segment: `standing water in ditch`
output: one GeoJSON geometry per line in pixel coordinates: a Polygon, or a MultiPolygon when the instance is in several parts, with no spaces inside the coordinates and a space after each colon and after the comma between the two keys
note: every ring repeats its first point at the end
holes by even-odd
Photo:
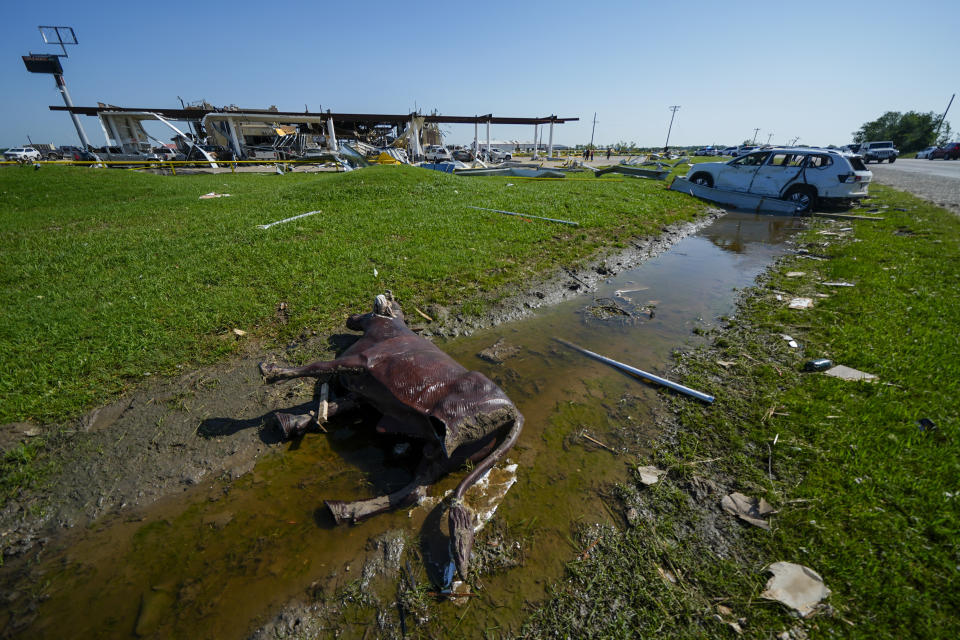
{"type": "MultiPolygon", "coordinates": [[[[393,490],[407,481],[413,462],[347,418],[330,434],[311,433],[258,464],[252,472],[234,482],[217,482],[162,501],[139,513],[111,516],[72,536],[62,549],[47,548],[40,563],[27,569],[33,581],[0,619],[0,632],[32,637],[154,637],[241,638],[293,599],[362,602],[379,591],[383,608],[396,618],[397,565],[407,582],[426,578],[399,559],[405,548],[424,558],[426,566],[442,561],[434,544],[445,521],[439,500],[375,517],[356,526],[335,527],[323,504],[323,499],[356,499],[393,490]]],[[[506,458],[517,465],[516,483],[499,506],[498,516],[477,539],[474,564],[489,569],[469,606],[439,605],[439,624],[467,636],[481,635],[485,629],[514,630],[524,615],[524,604],[543,598],[548,585],[562,577],[564,564],[581,554],[572,534],[582,525],[617,522],[601,498],[609,484],[626,479],[630,462],[642,461],[656,434],[652,410],[657,393],[666,393],[590,359],[552,340],[555,336],[654,374],[664,374],[674,349],[696,340],[696,333],[733,311],[737,289],[748,285],[785,249],[784,242],[803,223],[795,218],[731,213],[642,265],[611,278],[593,292],[541,310],[527,318],[440,345],[465,367],[483,372],[501,386],[526,416],[524,432],[506,458]]],[[[375,614],[358,607],[350,614],[330,620],[329,632],[340,629],[346,637],[378,634],[375,614]]],[[[460,473],[442,480],[430,493],[438,497],[455,485],[460,473]]]]}

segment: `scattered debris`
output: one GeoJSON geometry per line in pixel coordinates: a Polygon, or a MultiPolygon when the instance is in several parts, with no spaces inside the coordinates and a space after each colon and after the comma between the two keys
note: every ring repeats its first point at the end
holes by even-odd
{"type": "Polygon", "coordinates": [[[928,418],[922,418],[917,421],[918,428],[922,432],[932,432],[938,428],[934,422],[928,418]]]}
{"type": "Polygon", "coordinates": [[[214,192],[210,192],[200,196],[199,199],[211,199],[225,197],[230,197],[232,194],[223,194],[214,192]]]}
{"type": "Polygon", "coordinates": [[[799,344],[790,336],[786,334],[780,334],[783,339],[788,342],[788,345],[792,348],[798,348],[799,344]]]}
{"type": "Polygon", "coordinates": [[[616,361],[585,349],[567,341],[559,338],[554,338],[554,340],[587,356],[644,379],[667,387],[674,390],[691,396],[708,403],[712,403],[715,398],[702,392],[697,391],[685,386],[648,373],[644,371],[616,361]]]}
{"type": "Polygon", "coordinates": [[[824,371],[832,367],[833,363],[830,359],[824,358],[819,358],[805,362],[803,367],[805,371],[824,371]]]}
{"type": "Polygon", "coordinates": [[[863,381],[872,382],[878,379],[876,375],[857,370],[843,365],[837,365],[823,372],[826,375],[850,381],[863,381]]]}
{"type": "Polygon", "coordinates": [[[725,368],[729,368],[734,365],[737,364],[733,361],[729,361],[717,360],[716,363],[721,366],[725,368]]]}
{"type": "Polygon", "coordinates": [[[657,570],[662,579],[666,582],[673,584],[677,584],[677,579],[673,572],[666,570],[659,566],[657,566],[657,570]]]}
{"type": "Polygon", "coordinates": [[[726,512],[756,526],[767,530],[771,529],[769,524],[763,517],[775,513],[773,507],[762,498],[754,498],[735,492],[722,498],[721,505],[726,512]]]}
{"type": "Polygon", "coordinates": [[[817,573],[807,567],[787,562],[775,562],[765,569],[774,574],[767,583],[765,591],[760,594],[762,598],[779,601],[797,611],[802,617],[806,617],[813,613],[817,604],[831,593],[817,573]]]}
{"type": "Polygon", "coordinates": [[[480,358],[493,364],[501,364],[507,359],[515,355],[519,352],[519,347],[508,343],[501,337],[492,345],[484,349],[477,354],[480,358]]]}
{"type": "Polygon", "coordinates": [[[836,282],[824,282],[820,283],[824,286],[839,287],[854,287],[856,284],[852,283],[841,281],[836,282]]]}
{"type": "Polygon", "coordinates": [[[313,211],[302,214],[274,222],[263,225],[257,225],[257,228],[262,229],[267,229],[273,226],[295,220],[316,214],[322,212],[319,210],[313,211]]]}
{"type": "MultiPolygon", "coordinates": [[[[817,217],[839,219],[863,220],[880,221],[884,220],[884,217],[868,216],[845,214],[836,214],[815,212],[810,215],[817,217]]],[[[872,210],[869,212],[879,212],[879,210],[872,210]]]]}
{"type": "Polygon", "coordinates": [[[581,430],[579,435],[583,438],[602,448],[607,450],[615,455],[617,455],[618,452],[612,448],[587,434],[585,430],[581,430]]]}
{"type": "Polygon", "coordinates": [[[240,337],[247,335],[247,332],[238,328],[235,328],[232,330],[235,335],[235,336],[240,337]]]}
{"type": "Polygon", "coordinates": [[[788,308],[793,309],[807,309],[813,307],[813,299],[809,298],[802,297],[798,297],[792,299],[788,305],[788,308]]]}
{"type": "Polygon", "coordinates": [[[640,476],[640,481],[645,485],[650,486],[658,483],[661,477],[669,473],[665,470],[661,470],[653,466],[644,466],[636,468],[640,476]]]}
{"type": "Polygon", "coordinates": [[[432,318],[417,307],[413,307],[418,314],[429,322],[434,322],[433,318],[432,318]]]}
{"type": "Polygon", "coordinates": [[[801,277],[805,275],[805,272],[801,271],[790,271],[785,274],[786,276],[791,278],[796,277],[801,277]]]}
{"type": "Polygon", "coordinates": [[[550,218],[519,213],[487,208],[467,205],[469,208],[500,213],[507,215],[520,217],[523,218],[531,218],[543,220],[565,224],[573,226],[579,226],[579,223],[571,221],[550,218]]]}

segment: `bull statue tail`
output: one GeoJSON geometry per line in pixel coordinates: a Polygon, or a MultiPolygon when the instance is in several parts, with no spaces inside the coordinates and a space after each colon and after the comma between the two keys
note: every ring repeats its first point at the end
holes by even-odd
{"type": "Polygon", "coordinates": [[[477,465],[458,485],[452,497],[449,519],[451,553],[457,570],[462,580],[467,581],[468,567],[474,541],[473,513],[469,506],[462,499],[467,490],[495,465],[516,442],[523,427],[524,419],[520,412],[515,412],[511,429],[501,444],[477,465]]]}

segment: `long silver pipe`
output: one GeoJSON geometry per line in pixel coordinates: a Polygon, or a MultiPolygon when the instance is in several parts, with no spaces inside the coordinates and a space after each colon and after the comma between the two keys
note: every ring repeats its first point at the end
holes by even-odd
{"type": "Polygon", "coordinates": [[[697,391],[685,386],[665,379],[628,365],[619,362],[585,349],[567,341],[559,338],[553,338],[558,342],[566,346],[582,353],[601,362],[605,363],[632,374],[667,387],[676,391],[689,395],[707,403],[713,403],[715,399],[713,396],[697,391]]]}

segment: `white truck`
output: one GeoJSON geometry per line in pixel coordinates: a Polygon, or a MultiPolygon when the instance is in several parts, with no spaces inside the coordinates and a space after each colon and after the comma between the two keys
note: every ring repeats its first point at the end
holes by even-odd
{"type": "Polygon", "coordinates": [[[859,152],[865,164],[873,161],[880,163],[885,160],[891,163],[895,162],[899,154],[892,141],[877,141],[873,142],[865,142],[860,145],[859,152]]]}

